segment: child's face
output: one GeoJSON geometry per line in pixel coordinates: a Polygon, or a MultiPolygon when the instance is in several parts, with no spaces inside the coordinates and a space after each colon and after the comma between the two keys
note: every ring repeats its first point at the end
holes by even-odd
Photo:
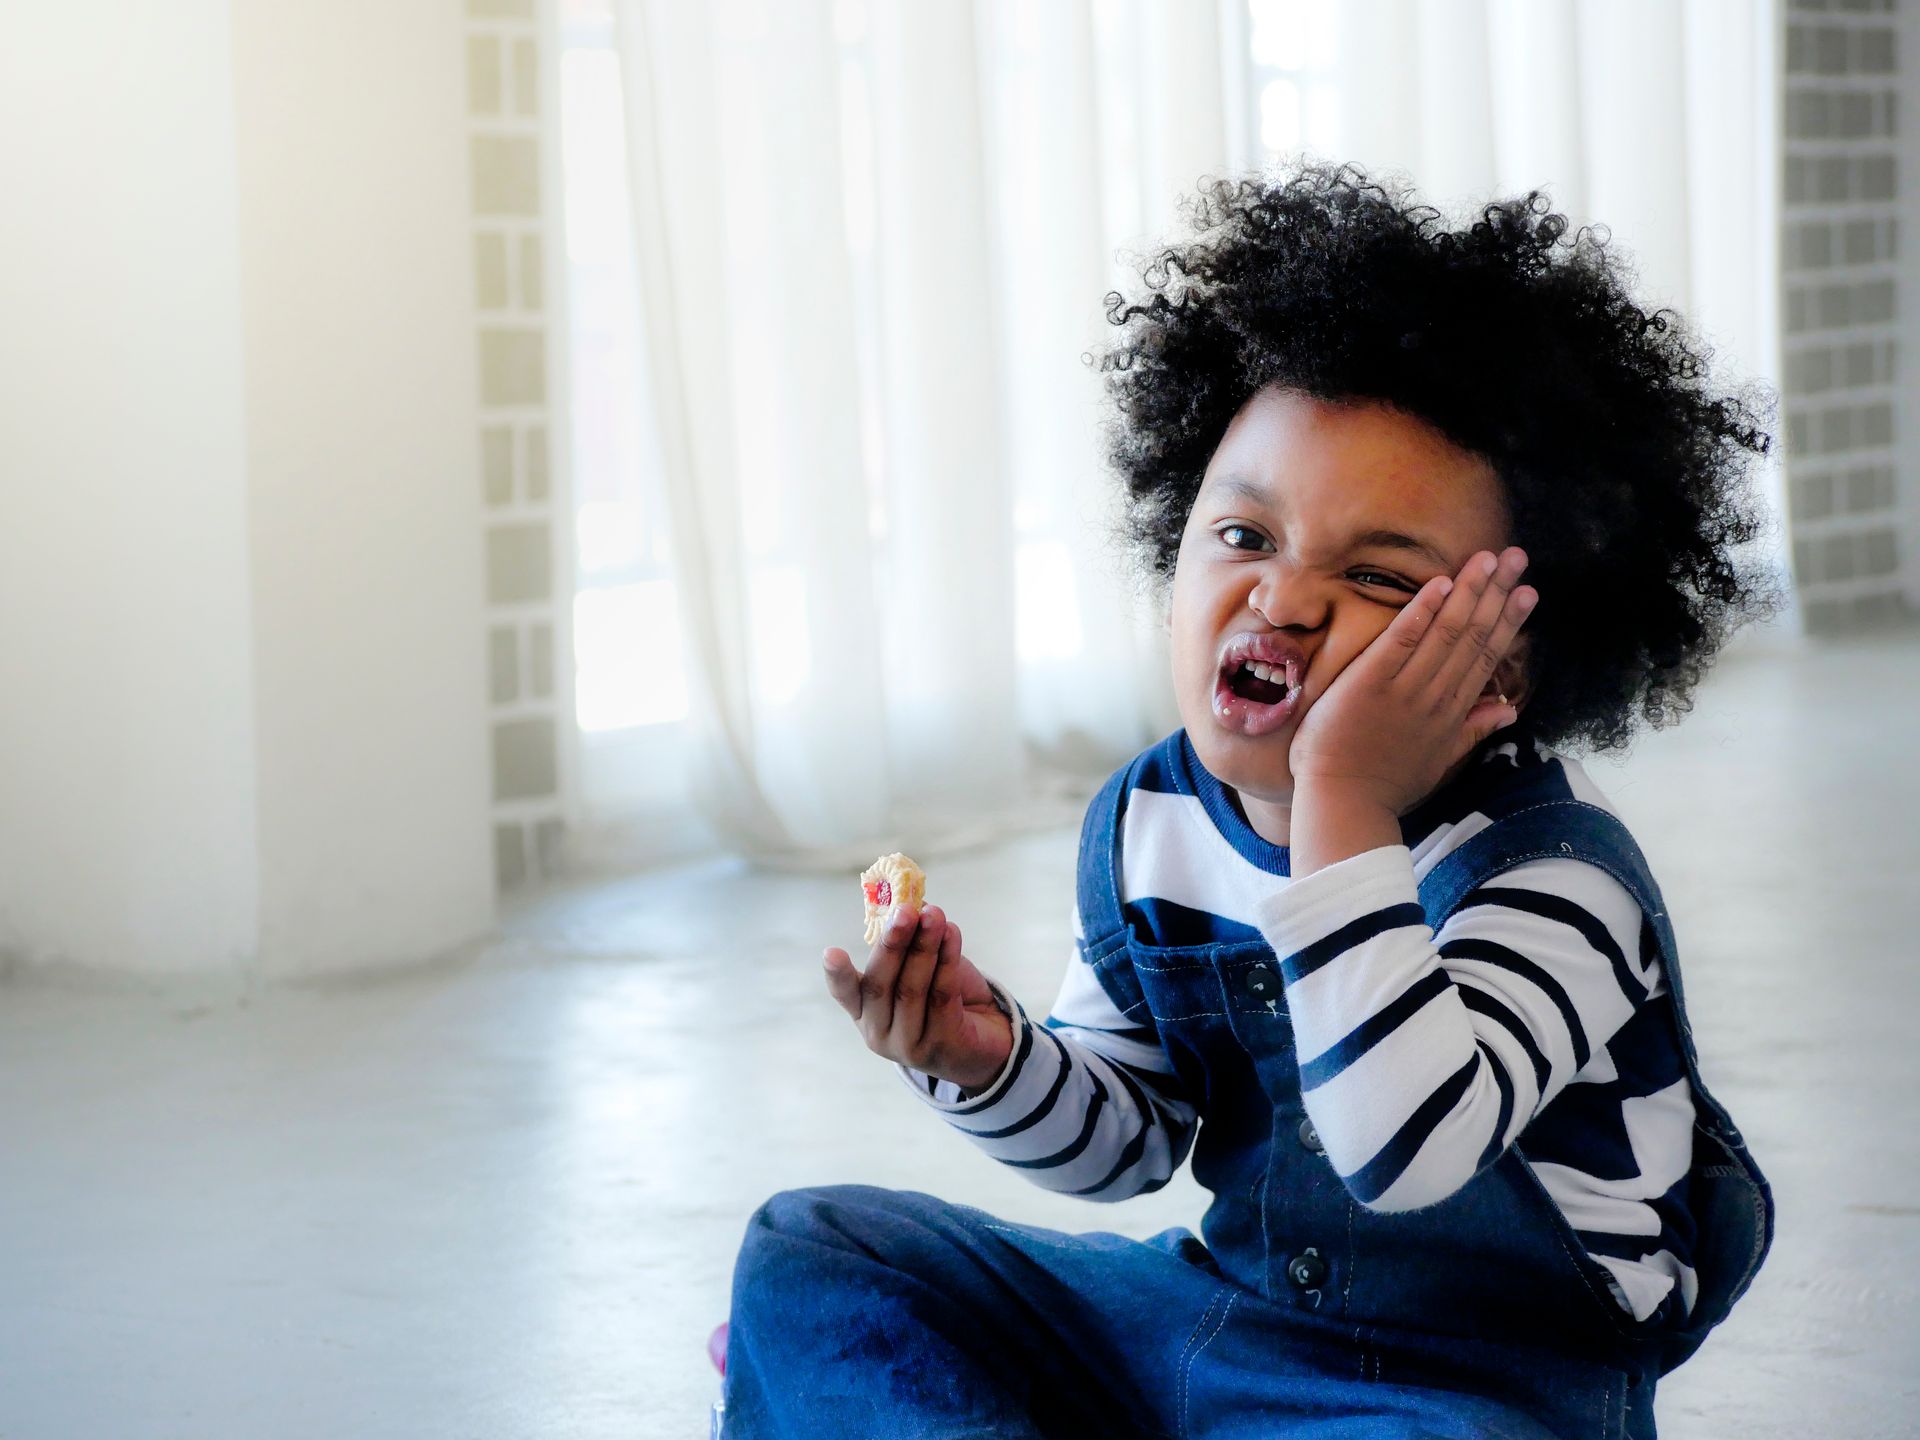
{"type": "Polygon", "coordinates": [[[1209,464],[1182,538],[1172,589],[1171,638],[1174,679],[1182,721],[1203,765],[1239,795],[1256,832],[1283,844],[1293,788],[1288,751],[1300,718],[1425,582],[1438,574],[1455,575],[1473,554],[1511,543],[1501,484],[1485,460],[1453,445],[1432,426],[1376,402],[1336,405],[1271,387],[1254,396],[1231,422],[1209,464]],[[1262,662],[1283,666],[1291,695],[1246,679],[1229,681],[1249,647],[1262,662]]]}

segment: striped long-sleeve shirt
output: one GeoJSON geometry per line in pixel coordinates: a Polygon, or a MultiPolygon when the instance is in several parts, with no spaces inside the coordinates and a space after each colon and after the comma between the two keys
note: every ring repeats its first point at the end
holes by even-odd
{"type": "MultiPolygon", "coordinates": [[[[1656,951],[1644,948],[1638,902],[1608,873],[1578,860],[1524,862],[1473,893],[1435,935],[1418,912],[1417,881],[1446,854],[1509,810],[1547,798],[1606,803],[1578,764],[1523,742],[1492,748],[1477,767],[1402,822],[1407,843],[1355,856],[1296,881],[1288,878],[1286,852],[1253,832],[1228,791],[1203,768],[1182,730],[1153,749],[1126,798],[1120,834],[1122,909],[1138,940],[1161,947],[1265,939],[1281,961],[1305,1107],[1338,1174],[1359,1204],[1388,1213],[1445,1200],[1525,1133],[1527,1159],[1590,1253],[1609,1273],[1621,1307],[1648,1324],[1685,1312],[1696,1290],[1685,1196],[1695,1111],[1656,951]]],[[[1047,1188],[1110,1201],[1159,1188],[1186,1158],[1200,1114],[1180,1088],[1154,1027],[1120,1014],[1087,964],[1076,906],[1074,952],[1050,1016],[1039,1026],[1002,990],[1014,1023],[1014,1050],[997,1080],[976,1095],[903,1069],[915,1092],[990,1155],[1047,1188]]]]}

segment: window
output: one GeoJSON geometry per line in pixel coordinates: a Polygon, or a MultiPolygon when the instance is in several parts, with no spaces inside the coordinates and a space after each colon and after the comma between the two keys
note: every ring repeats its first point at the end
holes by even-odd
{"type": "Polygon", "coordinates": [[[1250,0],[1250,49],[1256,112],[1252,119],[1261,146],[1271,155],[1289,155],[1303,150],[1324,155],[1338,151],[1338,115],[1334,71],[1337,55],[1337,14],[1329,0],[1250,0]]]}
{"type": "Polygon", "coordinates": [[[562,0],[560,109],[567,272],[566,359],[577,576],[572,629],[580,814],[574,817],[577,849],[588,858],[620,863],[645,861],[686,842],[685,721],[689,706],[676,585],[671,566],[658,448],[650,406],[635,262],[620,62],[609,0],[562,0]]]}

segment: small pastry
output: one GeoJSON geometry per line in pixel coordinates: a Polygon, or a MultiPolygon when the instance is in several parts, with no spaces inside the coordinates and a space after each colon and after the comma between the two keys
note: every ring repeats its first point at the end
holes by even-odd
{"type": "Polygon", "coordinates": [[[908,856],[895,852],[881,857],[863,873],[861,879],[865,903],[864,941],[870,945],[878,941],[884,931],[892,906],[906,904],[917,910],[924,902],[926,874],[908,856]]]}

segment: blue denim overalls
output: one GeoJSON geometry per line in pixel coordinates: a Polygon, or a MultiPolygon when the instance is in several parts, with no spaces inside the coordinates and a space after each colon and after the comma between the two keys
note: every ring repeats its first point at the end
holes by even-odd
{"type": "Polygon", "coordinates": [[[1177,1228],[1145,1242],[1017,1225],[915,1193],[846,1186],[778,1194],[750,1222],[736,1272],[727,1397],[728,1436],[933,1436],[1492,1437],[1514,1440],[1652,1440],[1654,1381],[1692,1353],[1752,1280],[1772,1238],[1771,1193],[1729,1117],[1700,1082],[1668,917],[1636,843],[1611,814],[1573,800],[1538,804],[1499,820],[1443,859],[1420,886],[1421,905],[1435,930],[1476,885],[1529,859],[1563,856],[1601,865],[1636,895],[1660,952],[1698,1112],[1691,1196],[1699,1293],[1683,1324],[1642,1334],[1524,1158],[1524,1137],[1448,1201],[1412,1213],[1374,1214],[1353,1201],[1326,1159],[1301,1102],[1292,1028],[1276,955],[1263,941],[1162,948],[1140,940],[1124,917],[1117,884],[1120,809],[1134,773],[1130,765],[1107,782],[1086,816],[1078,897],[1088,959],[1118,1008],[1155,1025],[1180,1082],[1203,1116],[1191,1164],[1213,1197],[1199,1240],[1177,1228]]]}
{"type": "Polygon", "coordinates": [[[1697,1105],[1691,1208],[1696,1224],[1699,1294],[1682,1327],[1642,1336],[1608,1291],[1603,1268],[1590,1258],[1524,1158],[1524,1138],[1447,1202],[1407,1214],[1376,1214],[1354,1203],[1322,1155],[1301,1101],[1291,1026],[1276,958],[1264,942],[1159,949],[1136,940],[1122,915],[1117,886],[1118,811],[1131,771],[1107,783],[1087,822],[1106,839],[1101,865],[1082,867],[1080,901],[1089,961],[1120,1010],[1155,1024],[1177,1075],[1205,1117],[1193,1151],[1194,1174],[1216,1197],[1201,1227],[1209,1250],[1229,1280],[1321,1323],[1345,1328],[1374,1378],[1453,1383],[1483,1373],[1489,1386],[1567,1434],[1652,1436],[1652,1382],[1691,1354],[1749,1285],[1772,1239],[1771,1193],[1731,1119],[1701,1082],[1671,926],[1658,888],[1627,829],[1607,811],[1571,799],[1538,804],[1501,819],[1446,856],[1419,886],[1422,908],[1436,932],[1469,891],[1502,872],[1533,859],[1567,857],[1605,868],[1636,897],[1657,944],[1697,1105]],[[1625,1385],[1591,1373],[1595,1365],[1621,1372],[1625,1385]]]}

